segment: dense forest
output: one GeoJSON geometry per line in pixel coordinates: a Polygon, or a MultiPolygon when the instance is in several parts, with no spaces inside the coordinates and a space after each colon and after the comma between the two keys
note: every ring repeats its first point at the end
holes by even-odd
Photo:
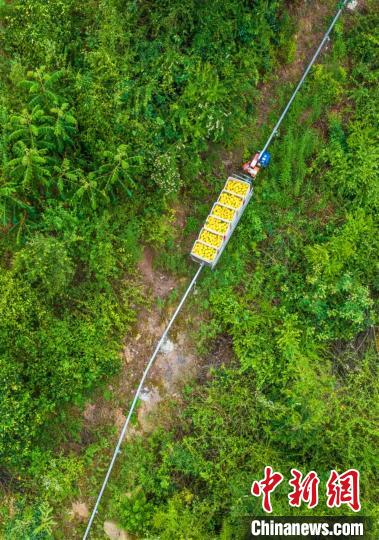
{"type": "MultiPolygon", "coordinates": [[[[290,69],[299,56],[299,16],[312,18],[312,3],[258,0],[140,0],[0,0],[0,384],[0,529],[5,540],[81,538],[85,525],[68,514],[73,500],[84,500],[91,508],[104,474],[117,433],[108,425],[86,437],[81,413],[87,401],[122,370],[122,347],[142,312],[147,313],[153,304],[142,285],[138,265],[146,245],[154,252],[154,267],[178,279],[178,288],[161,309],[164,318],[195,269],[187,253],[228,172],[223,157],[228,154],[235,169],[263,143],[298,78],[290,69]],[[177,211],[184,213],[184,227],[178,227],[174,218],[177,211]]],[[[210,372],[185,384],[180,396],[158,410],[155,430],[129,440],[100,511],[92,537],[104,538],[103,521],[111,518],[135,538],[188,539],[238,538],[242,515],[262,515],[261,502],[250,495],[251,480],[261,477],[266,464],[288,475],[293,466],[305,472],[316,470],[324,482],[332,468],[341,471],[354,467],[360,471],[362,514],[378,516],[378,403],[377,348],[378,237],[376,219],[379,203],[377,134],[379,10],[374,0],[367,0],[341,17],[326,51],[295,102],[271,148],[272,164],[256,181],[254,197],[215,272],[205,271],[183,317],[197,322],[188,331],[201,359],[212,359],[210,372]]],[[[309,514],[308,508],[290,509],[284,485],[275,492],[274,515],[309,514]]],[[[335,11],[335,1],[318,2],[314,44],[335,11]]],[[[329,513],[323,499],[314,514],[329,513]]],[[[333,514],[349,513],[343,506],[333,514]]]]}

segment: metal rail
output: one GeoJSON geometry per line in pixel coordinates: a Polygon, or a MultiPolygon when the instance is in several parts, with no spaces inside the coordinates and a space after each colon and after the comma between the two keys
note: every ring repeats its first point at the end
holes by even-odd
{"type": "MultiPolygon", "coordinates": [[[[108,482],[118,454],[121,453],[120,448],[124,439],[132,415],[134,411],[140,394],[148,374],[172,325],[180,312],[187,298],[194,286],[204,266],[202,262],[182,298],[172,317],[166,327],[144,371],[127,416],[116,446],[109,466],[86,529],[82,540],[86,540],[88,537],[98,510],[99,505],[108,482]]],[[[339,18],[345,6],[349,0],[344,0],[323,38],[319,46],[281,115],[270,135],[265,145],[261,151],[259,157],[266,151],[288,111],[310,70],[320,53],[329,36],[329,35],[339,18]]]]}
{"type": "Polygon", "coordinates": [[[180,302],[165,329],[147,365],[141,379],[133,400],[113,454],[112,458],[105,477],[100,491],[91,515],[84,535],[83,540],[87,539],[97,512],[101,500],[109,479],[118,454],[121,453],[120,448],[125,436],[132,415],[135,409],[137,402],[145,381],[150,370],[161,347],[164,342],[171,327],[182,308],[189,294],[193,288],[205,264],[201,264],[183,296],[180,302]]]}

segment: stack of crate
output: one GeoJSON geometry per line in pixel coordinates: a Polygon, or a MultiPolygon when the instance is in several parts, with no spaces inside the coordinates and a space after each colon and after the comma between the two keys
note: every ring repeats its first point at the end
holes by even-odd
{"type": "Polygon", "coordinates": [[[213,206],[211,211],[207,218],[204,226],[195,242],[191,251],[191,257],[196,261],[207,265],[213,268],[217,262],[230,237],[242,214],[252,194],[252,187],[250,181],[232,177],[229,177],[217,201],[213,206]]]}

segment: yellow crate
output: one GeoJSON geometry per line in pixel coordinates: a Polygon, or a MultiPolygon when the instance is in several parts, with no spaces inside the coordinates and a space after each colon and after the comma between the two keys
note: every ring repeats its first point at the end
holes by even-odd
{"type": "Polygon", "coordinates": [[[211,215],[207,218],[205,225],[205,227],[210,229],[220,234],[226,234],[229,228],[229,224],[211,215]]]}
{"type": "Polygon", "coordinates": [[[243,199],[240,197],[236,195],[230,194],[223,191],[220,196],[218,202],[225,205],[236,209],[237,211],[243,204],[243,199]]]}
{"type": "Polygon", "coordinates": [[[200,240],[218,249],[221,245],[223,241],[223,236],[213,233],[204,229],[200,232],[199,239],[200,240]]]}
{"type": "Polygon", "coordinates": [[[216,204],[213,209],[211,215],[224,219],[231,222],[234,219],[235,213],[233,210],[220,205],[216,204]]]}
{"type": "Polygon", "coordinates": [[[245,197],[249,191],[250,187],[250,185],[246,182],[241,181],[233,179],[229,179],[226,184],[224,189],[225,189],[236,194],[240,196],[245,197]]]}
{"type": "Polygon", "coordinates": [[[217,252],[217,250],[211,247],[209,247],[202,243],[203,242],[196,241],[194,245],[192,250],[192,254],[204,260],[210,261],[210,262],[214,260],[216,256],[217,252]]]}

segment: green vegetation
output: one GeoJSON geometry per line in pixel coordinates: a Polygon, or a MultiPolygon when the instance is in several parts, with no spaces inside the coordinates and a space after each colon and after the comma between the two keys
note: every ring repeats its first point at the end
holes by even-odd
{"type": "MultiPolygon", "coordinates": [[[[171,431],[157,430],[148,438],[138,439],[128,447],[128,458],[123,461],[111,499],[103,514],[118,520],[125,529],[142,535],[152,531],[160,538],[237,538],[243,515],[262,515],[261,501],[247,495],[253,479],[261,478],[268,463],[289,478],[291,467],[317,471],[324,484],[332,468],[342,471],[354,466],[361,471],[363,514],[377,516],[378,504],[375,471],[378,464],[376,415],[378,410],[377,360],[373,336],[378,240],[373,220],[378,208],[376,127],[378,118],[373,44],[379,18],[367,15],[349,24],[346,32],[339,26],[331,54],[315,70],[303,93],[297,99],[278,141],[272,146],[273,164],[257,181],[255,197],[216,271],[203,277],[196,307],[209,310],[209,321],[202,327],[203,347],[211,346],[214,337],[229,334],[237,361],[216,371],[209,385],[189,387],[179,414],[174,403],[171,413],[175,416],[171,431]]],[[[281,486],[273,498],[275,514],[289,515],[288,486],[281,486]]],[[[324,490],[316,514],[328,514],[324,490]]],[[[282,96],[288,96],[289,88],[284,88],[282,96]]],[[[308,508],[296,511],[309,514],[308,508]]]]}
{"type": "MultiPolygon", "coordinates": [[[[0,256],[0,381],[0,452],[4,500],[0,510],[4,539],[72,538],[64,508],[79,496],[79,484],[91,469],[84,496],[95,494],[106,465],[109,429],[86,445],[81,439],[81,423],[73,412],[120,367],[119,351],[144,301],[135,268],[144,244],[160,247],[157,262],[164,270],[187,275],[187,255],[175,249],[178,235],[172,224],[172,209],[182,197],[192,209],[181,237],[185,245],[191,240],[222,180],[211,177],[212,166],[223,148],[243,143],[247,155],[261,143],[291,88],[290,82],[278,89],[268,126],[248,125],[249,144],[241,133],[250,114],[256,119],[257,86],[281,65],[294,61],[296,27],[283,2],[217,0],[211,4],[190,0],[165,2],[110,0],[77,3],[72,0],[0,2],[0,211],[1,217],[0,256]],[[82,444],[80,453],[72,451],[72,440],[82,444]]],[[[374,337],[378,239],[374,220],[378,209],[377,80],[375,61],[379,12],[370,1],[368,10],[346,17],[336,30],[330,50],[313,72],[272,147],[273,163],[257,182],[254,198],[215,273],[205,273],[192,308],[208,313],[199,331],[200,354],[207,356],[220,335],[230,337],[235,355],[204,384],[194,383],[186,388],[180,408],[173,402],[171,430],[158,428],[148,437],[132,441],[99,515],[115,519],[129,532],[163,538],[237,538],[242,514],[261,514],[260,501],[248,495],[252,480],[260,477],[268,463],[287,476],[291,467],[317,471],[324,482],[330,469],[359,468],[362,476],[362,504],[365,515],[378,513],[374,470],[378,467],[375,418],[378,394],[374,337]]],[[[274,498],[274,513],[289,515],[286,490],[280,486],[274,498]]],[[[327,513],[323,499],[316,512],[327,513]]]]}

